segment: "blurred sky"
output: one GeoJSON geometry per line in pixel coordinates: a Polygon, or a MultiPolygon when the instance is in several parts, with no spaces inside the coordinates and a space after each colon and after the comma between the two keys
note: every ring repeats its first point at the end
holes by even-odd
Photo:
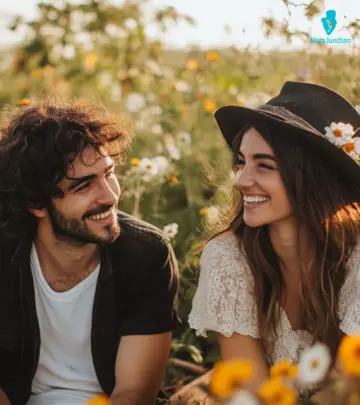
{"type": "MultiPolygon", "coordinates": [[[[149,34],[153,36],[160,36],[165,43],[180,47],[194,44],[205,47],[234,45],[238,47],[250,45],[264,49],[277,48],[280,44],[282,49],[288,49],[282,38],[265,39],[261,27],[261,18],[265,16],[276,16],[277,20],[287,16],[287,10],[280,0],[150,0],[148,5],[159,6],[167,5],[176,7],[179,12],[188,14],[195,18],[197,26],[193,27],[183,23],[171,26],[169,32],[165,35],[160,33],[153,27],[149,27],[149,34]],[[227,24],[231,29],[231,33],[227,33],[223,27],[227,24]]],[[[37,0],[20,0],[14,1],[0,0],[0,43],[4,44],[18,40],[22,37],[6,31],[6,23],[11,15],[21,14],[29,18],[36,16],[36,8],[37,0]]],[[[360,17],[360,0],[325,0],[324,10],[335,9],[337,13],[338,26],[331,37],[347,37],[347,33],[341,29],[346,23],[360,17]]],[[[312,23],[308,22],[300,9],[294,9],[290,25],[294,29],[300,29],[310,33],[314,36],[326,37],[319,17],[316,17],[312,23]]],[[[298,47],[304,43],[299,40],[291,45],[291,47],[298,47]]],[[[343,48],[349,45],[332,45],[326,45],[339,49],[343,48]]],[[[121,3],[121,0],[113,0],[114,3],[121,3]]],[[[360,42],[358,37],[356,43],[360,42]]]]}

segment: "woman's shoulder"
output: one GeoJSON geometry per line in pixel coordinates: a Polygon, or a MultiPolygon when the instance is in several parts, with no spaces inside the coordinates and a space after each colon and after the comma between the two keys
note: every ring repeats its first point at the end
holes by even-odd
{"type": "Polygon", "coordinates": [[[222,252],[227,252],[232,253],[240,251],[240,245],[239,240],[235,234],[231,231],[226,231],[216,236],[207,242],[203,250],[203,255],[205,252],[208,253],[213,251],[222,252]]]}
{"type": "Polygon", "coordinates": [[[246,268],[246,262],[240,246],[240,242],[237,236],[231,231],[227,231],[218,235],[209,241],[205,246],[201,255],[200,262],[200,266],[202,269],[207,268],[214,269],[218,272],[220,270],[233,273],[238,273],[246,268]]]}
{"type": "Polygon", "coordinates": [[[202,252],[201,256],[201,260],[203,261],[208,258],[212,259],[216,257],[221,259],[230,258],[235,258],[239,259],[241,255],[240,242],[236,235],[231,231],[226,231],[226,232],[219,234],[207,242],[202,252]]]}

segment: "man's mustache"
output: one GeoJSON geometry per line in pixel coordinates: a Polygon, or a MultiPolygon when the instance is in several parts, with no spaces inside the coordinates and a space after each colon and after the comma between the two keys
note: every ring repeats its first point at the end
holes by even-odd
{"type": "Polygon", "coordinates": [[[91,216],[101,214],[107,211],[113,207],[112,205],[102,205],[97,208],[87,212],[87,213],[84,214],[83,219],[84,219],[91,216]]]}

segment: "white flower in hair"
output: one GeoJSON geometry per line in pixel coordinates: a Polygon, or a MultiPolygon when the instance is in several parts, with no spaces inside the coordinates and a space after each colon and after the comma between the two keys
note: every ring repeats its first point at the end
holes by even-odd
{"type": "Polygon", "coordinates": [[[326,132],[325,135],[328,139],[332,143],[340,148],[350,157],[357,163],[360,164],[360,138],[354,137],[355,131],[351,124],[347,124],[340,122],[338,123],[332,122],[330,127],[325,127],[326,132]]]}
{"type": "Polygon", "coordinates": [[[349,142],[351,142],[351,139],[354,134],[354,129],[351,124],[347,124],[340,122],[338,123],[332,122],[330,126],[331,127],[325,127],[326,134],[325,132],[325,134],[328,139],[334,144],[338,146],[343,146],[349,142]]]}
{"type": "Polygon", "coordinates": [[[359,115],[360,113],[360,104],[358,105],[357,106],[356,104],[355,109],[358,113],[359,115]]]}

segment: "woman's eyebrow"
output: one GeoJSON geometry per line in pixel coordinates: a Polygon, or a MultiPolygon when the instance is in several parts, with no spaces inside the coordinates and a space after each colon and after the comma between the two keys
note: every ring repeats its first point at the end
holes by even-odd
{"type": "MultiPolygon", "coordinates": [[[[253,157],[251,158],[256,159],[265,159],[274,160],[272,161],[276,162],[276,160],[274,156],[269,154],[261,153],[257,153],[251,156],[253,157]]],[[[239,150],[238,153],[238,155],[244,157],[243,153],[239,150]]]]}

